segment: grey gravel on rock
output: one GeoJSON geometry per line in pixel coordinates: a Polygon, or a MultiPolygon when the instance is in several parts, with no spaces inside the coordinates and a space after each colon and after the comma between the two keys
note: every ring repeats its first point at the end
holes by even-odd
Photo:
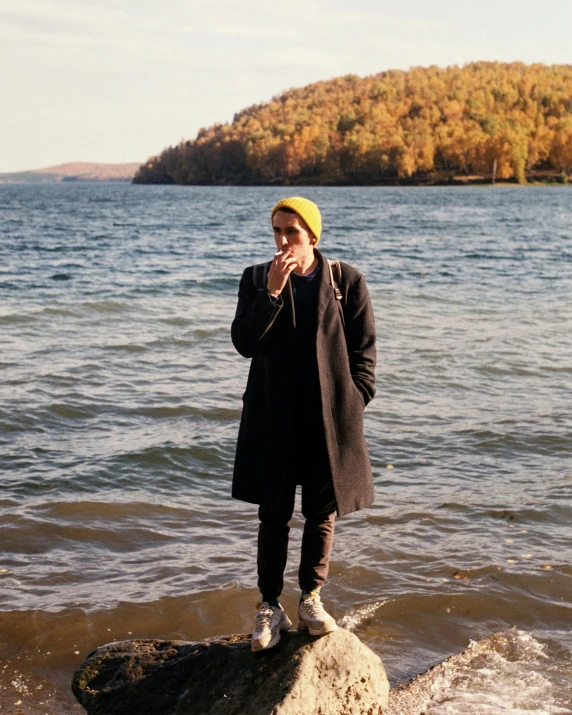
{"type": "Polygon", "coordinates": [[[276,647],[257,653],[251,652],[249,635],[223,636],[199,642],[148,640],[132,640],[108,644],[91,653],[73,676],[72,691],[90,715],[158,715],[246,715],[383,715],[388,702],[389,685],[381,659],[350,632],[342,629],[316,639],[301,632],[287,632],[276,647]]]}

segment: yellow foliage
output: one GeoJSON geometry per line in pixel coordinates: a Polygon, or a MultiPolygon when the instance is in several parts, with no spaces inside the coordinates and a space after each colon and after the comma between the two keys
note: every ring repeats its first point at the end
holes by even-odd
{"type": "Polygon", "coordinates": [[[287,91],[265,104],[255,105],[237,113],[232,123],[201,129],[195,139],[167,149],[141,167],[135,180],[143,182],[188,183],[371,183],[398,180],[419,180],[434,175],[475,174],[491,178],[495,166],[497,178],[526,182],[526,172],[536,169],[572,172],[572,66],[513,63],[481,62],[459,67],[416,67],[407,72],[393,70],[363,78],[349,75],[287,91]]]}

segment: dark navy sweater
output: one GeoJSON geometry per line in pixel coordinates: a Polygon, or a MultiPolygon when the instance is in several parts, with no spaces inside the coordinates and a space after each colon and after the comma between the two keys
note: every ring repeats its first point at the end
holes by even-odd
{"type": "Polygon", "coordinates": [[[296,379],[297,387],[305,397],[304,401],[308,407],[320,404],[319,382],[316,350],[317,308],[320,264],[311,274],[304,276],[294,273],[290,274],[294,301],[296,329],[296,379]]]}

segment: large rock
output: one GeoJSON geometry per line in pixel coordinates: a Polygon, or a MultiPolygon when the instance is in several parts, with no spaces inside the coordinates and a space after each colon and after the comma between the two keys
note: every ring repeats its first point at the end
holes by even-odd
{"type": "Polygon", "coordinates": [[[144,640],[123,641],[102,646],[90,655],[74,675],[72,686],[74,694],[90,715],[199,715],[382,715],[388,703],[389,685],[381,660],[351,632],[341,629],[320,639],[298,632],[285,633],[276,648],[254,654],[250,651],[250,637],[243,635],[220,637],[196,643],[176,641],[144,640]]]}

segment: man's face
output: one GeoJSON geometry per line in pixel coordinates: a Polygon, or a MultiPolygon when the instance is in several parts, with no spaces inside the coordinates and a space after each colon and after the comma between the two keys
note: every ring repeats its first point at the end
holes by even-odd
{"type": "Polygon", "coordinates": [[[309,252],[313,251],[313,237],[306,224],[301,217],[295,214],[279,210],[274,214],[273,221],[273,229],[275,241],[278,250],[290,249],[293,256],[300,256],[309,252]]]}

